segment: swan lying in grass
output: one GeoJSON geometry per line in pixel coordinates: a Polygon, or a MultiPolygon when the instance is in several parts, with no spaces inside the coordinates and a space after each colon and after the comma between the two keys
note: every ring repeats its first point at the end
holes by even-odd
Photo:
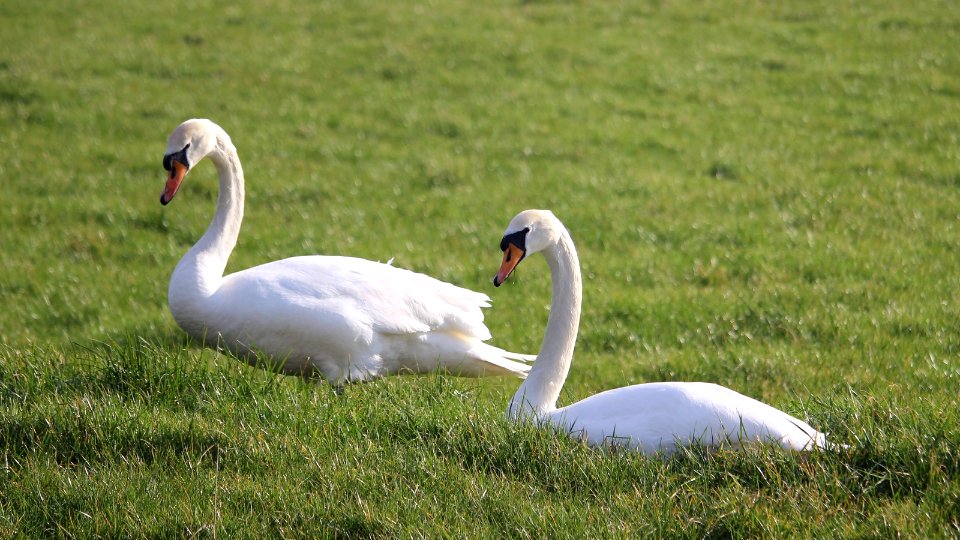
{"type": "Polygon", "coordinates": [[[192,337],[221,346],[251,362],[275,362],[285,374],[319,375],[335,385],[398,373],[440,370],[463,376],[512,375],[523,377],[530,367],[517,361],[533,358],[509,352],[483,343],[492,336],[483,322],[482,308],[489,306],[489,297],[418,273],[358,258],[331,256],[301,256],[271,262],[225,276],[223,272],[239,235],[244,207],[244,176],[237,153],[227,132],[209,120],[193,119],[180,124],[169,138],[162,165],[169,173],[160,201],[166,206],[175,196],[186,174],[207,156],[213,161],[219,177],[219,195],[214,218],[203,236],[180,261],[172,275],[169,288],[169,307],[177,323],[192,337]]]}
{"type": "Polygon", "coordinates": [[[719,385],[699,382],[665,382],[641,384],[605,391],[565,407],[557,408],[556,402],[571,365],[580,319],[582,287],[578,256],[571,238],[561,222],[549,211],[527,209],[510,222],[500,245],[504,254],[502,264],[492,283],[498,287],[528,254],[542,252],[551,271],[553,286],[551,310],[541,348],[533,367],[511,401],[508,414],[515,420],[532,420],[541,425],[550,425],[594,446],[617,445],[648,454],[670,453],[681,447],[701,444],[708,447],[728,446],[739,447],[749,444],[772,442],[788,449],[805,450],[826,447],[825,436],[804,422],[770,406],[719,385]]]}

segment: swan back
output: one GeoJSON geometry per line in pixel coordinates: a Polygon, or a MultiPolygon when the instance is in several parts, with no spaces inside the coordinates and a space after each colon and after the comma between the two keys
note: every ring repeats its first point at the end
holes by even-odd
{"type": "Polygon", "coordinates": [[[803,421],[773,407],[720,385],[698,382],[662,382],[636,385],[605,391],[550,413],[550,422],[594,446],[619,445],[650,453],[675,451],[678,447],[699,444],[712,448],[724,446],[739,447],[752,443],[774,443],[788,449],[805,450],[825,446],[825,436],[803,421]]]}

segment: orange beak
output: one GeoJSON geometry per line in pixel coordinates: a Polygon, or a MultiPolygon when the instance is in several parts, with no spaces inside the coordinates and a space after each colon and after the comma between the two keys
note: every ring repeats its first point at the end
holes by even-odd
{"type": "Polygon", "coordinates": [[[175,159],[171,161],[171,166],[169,175],[160,199],[161,204],[166,205],[173,199],[177,192],[183,179],[188,171],[188,168],[175,159]]]}
{"type": "Polygon", "coordinates": [[[498,287],[507,279],[525,256],[525,252],[521,249],[510,243],[504,251],[503,261],[499,270],[493,280],[493,284],[498,287]]]}

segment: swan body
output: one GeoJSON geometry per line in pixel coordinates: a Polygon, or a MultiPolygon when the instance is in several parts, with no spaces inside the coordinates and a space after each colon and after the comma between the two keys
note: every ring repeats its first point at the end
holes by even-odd
{"type": "Polygon", "coordinates": [[[208,120],[192,119],[178,126],[169,139],[163,165],[170,172],[160,201],[164,205],[172,200],[186,174],[203,158],[209,157],[217,169],[220,184],[216,213],[206,232],[178,263],[171,277],[168,296],[170,309],[179,326],[193,337],[225,348],[250,362],[275,364],[283,373],[322,377],[336,385],[404,372],[419,373],[440,370],[463,376],[512,375],[523,377],[530,367],[521,362],[531,358],[484,344],[491,336],[483,321],[482,308],[489,306],[489,297],[418,273],[358,258],[335,256],[301,256],[271,262],[224,276],[224,269],[238,237],[243,214],[244,178],[237,152],[225,130],[208,120]]]}
{"type": "Polygon", "coordinates": [[[683,447],[697,445],[713,448],[724,446],[736,448],[755,443],[774,443],[788,449],[803,450],[828,447],[825,436],[806,423],[766,404],[719,385],[700,382],[664,382],[641,384],[608,390],[561,408],[555,406],[572,360],[581,311],[582,283],[577,254],[572,240],[560,221],[548,210],[527,210],[517,215],[510,223],[501,242],[503,262],[493,282],[498,287],[528,254],[539,252],[546,258],[553,280],[552,304],[543,343],[533,367],[511,401],[508,413],[516,421],[531,420],[541,425],[548,425],[595,446],[616,445],[648,454],[669,454],[683,447]]]}

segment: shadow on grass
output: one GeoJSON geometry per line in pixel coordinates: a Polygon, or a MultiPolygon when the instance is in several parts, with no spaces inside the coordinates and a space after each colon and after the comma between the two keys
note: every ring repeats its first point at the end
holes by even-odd
{"type": "Polygon", "coordinates": [[[0,419],[0,433],[3,437],[6,455],[16,463],[36,454],[47,456],[60,466],[95,466],[102,463],[122,461],[148,464],[161,463],[214,466],[231,443],[222,436],[193,426],[180,427],[154,422],[150,414],[142,411],[131,417],[125,418],[112,414],[100,414],[91,409],[66,408],[44,413],[37,411],[24,416],[0,419]]]}
{"type": "Polygon", "coordinates": [[[249,399],[274,393],[279,382],[288,378],[279,374],[279,365],[265,358],[257,360],[266,369],[252,367],[242,360],[198,344],[180,332],[149,328],[144,331],[120,333],[103,341],[76,342],[63,347],[45,346],[0,349],[0,400],[25,405],[68,396],[105,400],[116,398],[128,403],[150,404],[174,411],[194,411],[205,402],[221,401],[226,395],[233,399],[249,399]]]}

